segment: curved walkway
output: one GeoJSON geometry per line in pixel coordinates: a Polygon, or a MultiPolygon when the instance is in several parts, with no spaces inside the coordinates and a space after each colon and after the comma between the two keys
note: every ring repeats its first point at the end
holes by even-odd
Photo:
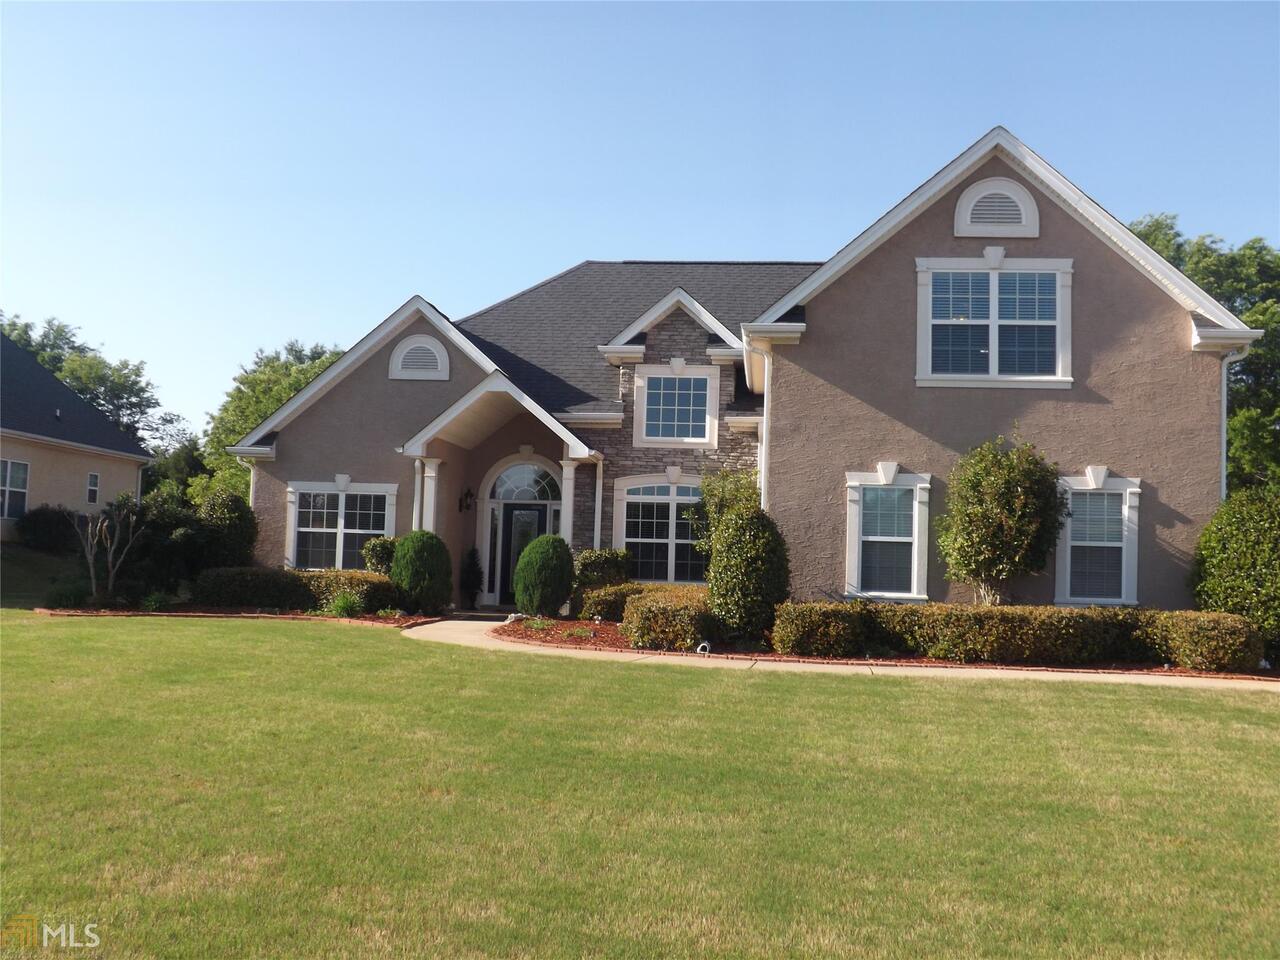
{"type": "Polygon", "coordinates": [[[612,662],[780,672],[811,672],[844,675],[926,677],[932,678],[1066,681],[1265,691],[1280,694],[1280,682],[1272,680],[1096,671],[924,665],[918,666],[785,661],[744,657],[699,657],[648,651],[620,651],[548,646],[511,641],[494,635],[490,621],[445,620],[404,630],[402,634],[413,639],[454,644],[471,648],[612,662]]]}

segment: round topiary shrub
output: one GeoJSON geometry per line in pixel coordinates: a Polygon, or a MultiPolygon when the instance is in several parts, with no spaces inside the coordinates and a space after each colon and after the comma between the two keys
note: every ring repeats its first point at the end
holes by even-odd
{"type": "Polygon", "coordinates": [[[405,594],[410,603],[415,603],[425,614],[434,615],[443,611],[452,598],[452,566],[450,554],[443,540],[431,532],[418,530],[397,538],[390,573],[391,579],[405,594]]]}
{"type": "Polygon", "coordinates": [[[1271,660],[1280,659],[1280,488],[1273,486],[1239,491],[1224,501],[1202,533],[1197,546],[1194,570],[1194,588],[1199,605],[1206,610],[1236,613],[1249,619],[1262,636],[1271,660]]]}
{"type": "Polygon", "coordinates": [[[773,626],[776,606],[787,599],[789,588],[789,560],[786,544],[772,519],[758,507],[734,509],[719,520],[712,535],[712,548],[707,580],[711,610],[729,636],[758,644],[773,626]]]}
{"type": "Polygon", "coordinates": [[[380,536],[371,538],[365,542],[361,549],[361,555],[365,564],[365,569],[371,572],[388,575],[394,558],[396,542],[394,538],[380,536]]]}
{"type": "Polygon", "coordinates": [[[244,566],[253,563],[253,550],[257,535],[257,522],[253,511],[240,495],[226,491],[216,491],[209,494],[197,507],[197,519],[205,529],[206,537],[204,563],[205,567],[244,566]]]}
{"type": "Polygon", "coordinates": [[[574,567],[572,555],[566,542],[557,535],[543,535],[533,540],[519,556],[513,578],[517,610],[527,615],[554,616],[569,599],[574,580],[574,567]]]}

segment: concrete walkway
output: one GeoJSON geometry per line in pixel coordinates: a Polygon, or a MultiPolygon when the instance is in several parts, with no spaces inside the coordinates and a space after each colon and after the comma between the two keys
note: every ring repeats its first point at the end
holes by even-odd
{"type": "Polygon", "coordinates": [[[447,643],[479,649],[610,662],[777,672],[807,672],[846,675],[921,677],[931,678],[1065,681],[1264,691],[1280,695],[1280,682],[1269,680],[1072,670],[1019,669],[1015,668],[917,666],[812,662],[793,662],[764,659],[682,656],[655,652],[599,650],[547,646],[511,641],[492,634],[493,624],[481,621],[445,620],[401,631],[405,636],[419,640],[447,643]]]}

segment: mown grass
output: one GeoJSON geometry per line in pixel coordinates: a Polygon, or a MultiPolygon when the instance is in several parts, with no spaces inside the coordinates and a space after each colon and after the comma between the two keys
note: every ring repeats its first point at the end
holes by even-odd
{"type": "Polygon", "coordinates": [[[888,679],[647,667],[478,651],[408,640],[394,631],[327,624],[160,619],[48,620],[6,610],[0,623],[0,799],[3,805],[3,912],[99,925],[99,956],[230,957],[1132,957],[1276,956],[1280,881],[1280,697],[1265,693],[1070,684],[888,679]]]}

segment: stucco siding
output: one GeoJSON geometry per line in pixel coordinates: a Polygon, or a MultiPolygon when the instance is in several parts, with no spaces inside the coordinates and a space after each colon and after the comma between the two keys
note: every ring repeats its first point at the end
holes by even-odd
{"type": "MultiPolygon", "coordinates": [[[[1138,600],[1145,605],[1176,608],[1191,602],[1186,578],[1196,535],[1218,504],[1220,368],[1215,356],[1191,352],[1188,313],[1019,173],[998,159],[988,162],[812,300],[806,307],[807,330],[800,344],[777,348],[771,377],[770,507],[791,545],[794,592],[805,597],[838,595],[844,584],[845,471],[870,471],[881,460],[897,461],[905,471],[934,474],[930,505],[934,518],[944,509],[947,472],[964,451],[999,433],[1031,440],[1066,474],[1077,475],[1093,463],[1142,480],[1139,538],[1138,600]],[[1073,258],[1071,390],[930,388],[916,386],[916,257],[979,257],[989,245],[1004,246],[1007,257],[1073,258]],[[989,176],[1009,176],[1029,186],[1039,204],[1041,236],[1033,239],[953,237],[955,200],[970,182],[989,176]]],[[[968,598],[968,591],[949,586],[930,536],[929,595],[935,599],[968,598]]],[[[1052,567],[1048,575],[1014,585],[1017,598],[1036,602],[1053,600],[1052,567]]]]}
{"type": "MultiPolygon", "coordinates": [[[[44,504],[63,506],[78,513],[97,513],[121,493],[136,495],[138,491],[140,462],[28,439],[6,436],[0,442],[0,454],[5,459],[29,463],[26,504],[28,510],[44,504]],[[96,505],[88,502],[88,475],[91,471],[99,474],[99,495],[96,505]]],[[[9,540],[17,538],[15,520],[5,519],[0,524],[0,539],[9,540]]]]}

